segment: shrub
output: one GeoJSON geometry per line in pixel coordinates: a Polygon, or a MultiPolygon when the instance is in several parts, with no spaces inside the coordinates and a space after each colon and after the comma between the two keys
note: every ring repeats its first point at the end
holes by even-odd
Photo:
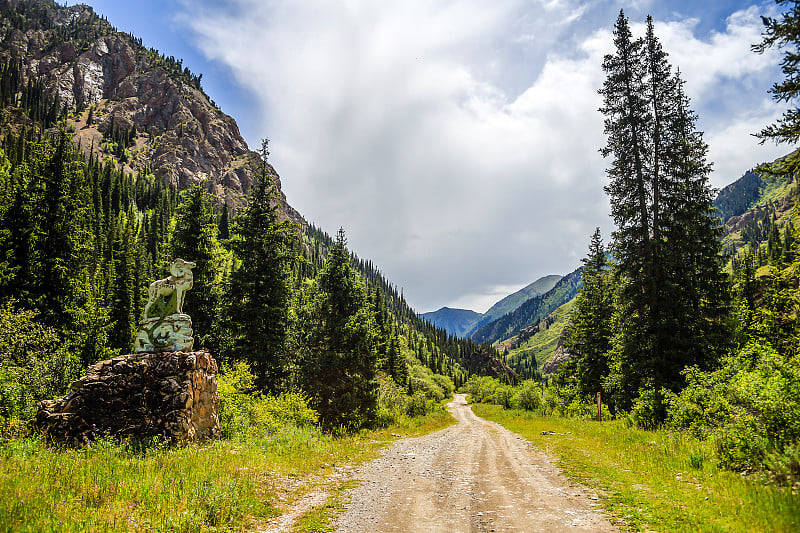
{"type": "Polygon", "coordinates": [[[665,398],[669,392],[663,389],[658,391],[652,388],[648,388],[639,390],[639,396],[634,401],[631,411],[628,416],[628,422],[629,424],[642,429],[656,429],[666,418],[666,410],[667,406],[665,398]]]}
{"type": "Polygon", "coordinates": [[[62,340],[55,329],[38,322],[37,311],[15,308],[16,302],[11,301],[0,309],[0,420],[15,418],[26,420],[35,416],[37,402],[63,394],[70,382],[77,378],[80,372],[80,367],[76,357],[62,348],[62,340]]]}
{"type": "Polygon", "coordinates": [[[767,341],[760,340],[752,342],[725,360],[721,368],[713,372],[701,372],[696,369],[686,370],[687,387],[679,394],[669,398],[668,422],[672,427],[689,429],[699,436],[713,436],[719,465],[735,470],[751,470],[768,469],[779,479],[797,476],[795,466],[800,437],[800,357],[780,355],[767,341]]]}
{"type": "Polygon", "coordinates": [[[425,416],[430,410],[429,400],[428,400],[423,392],[418,390],[411,396],[406,409],[406,413],[409,416],[425,416]]]}
{"type": "Polygon", "coordinates": [[[254,432],[264,432],[272,435],[284,426],[315,426],[318,422],[318,413],[309,407],[307,397],[301,393],[289,392],[276,396],[265,396],[253,390],[255,378],[246,362],[240,361],[225,367],[218,377],[219,415],[221,430],[224,437],[229,438],[254,432]]]}
{"type": "Polygon", "coordinates": [[[514,389],[509,385],[500,384],[495,387],[493,397],[493,402],[498,405],[502,406],[505,408],[510,408],[512,404],[512,400],[514,395],[514,389]]]}
{"type": "Polygon", "coordinates": [[[516,387],[513,399],[512,404],[516,408],[533,411],[539,408],[541,404],[541,394],[539,385],[534,380],[526,380],[516,387]]]}
{"type": "Polygon", "coordinates": [[[383,427],[393,424],[408,410],[409,398],[394,380],[384,375],[379,381],[378,398],[378,405],[376,415],[376,424],[383,427]]]}
{"type": "Polygon", "coordinates": [[[409,374],[410,387],[412,392],[423,391],[426,397],[437,401],[441,401],[448,395],[442,387],[437,383],[435,374],[429,369],[420,365],[416,365],[411,367],[409,374]]]}

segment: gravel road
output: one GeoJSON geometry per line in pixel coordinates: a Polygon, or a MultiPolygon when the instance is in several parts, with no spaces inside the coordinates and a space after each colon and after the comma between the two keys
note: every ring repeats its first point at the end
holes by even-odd
{"type": "Polygon", "coordinates": [[[337,532],[386,532],[390,531],[441,533],[499,531],[549,532],[568,531],[605,532],[619,531],[603,517],[596,496],[562,476],[549,457],[531,447],[527,441],[496,424],[476,417],[462,395],[457,395],[448,407],[458,421],[457,425],[422,437],[399,440],[377,459],[357,469],[353,475],[364,483],[349,492],[350,503],[336,521],[337,532]]]}

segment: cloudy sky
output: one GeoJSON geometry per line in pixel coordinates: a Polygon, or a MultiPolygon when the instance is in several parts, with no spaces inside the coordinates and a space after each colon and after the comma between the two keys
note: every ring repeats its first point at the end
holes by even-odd
{"type": "Polygon", "coordinates": [[[606,240],[612,229],[604,188],[606,163],[597,151],[605,144],[597,90],[603,83],[602,56],[612,50],[611,29],[621,7],[640,35],[648,12],[673,65],[681,69],[714,163],[713,186],[724,187],[757,163],[788,153],[787,146],[761,145],[751,136],[782,112],[770,99],[767,90],[780,76],[777,54],[754,55],[749,47],[760,40],[762,14],[775,14],[774,1],[544,0],[313,0],[293,1],[253,0],[88,0],[118,28],[144,38],[144,43],[179,58],[202,77],[205,89],[227,114],[234,116],[251,148],[269,136],[272,162],[280,174],[288,201],[311,221],[333,235],[340,226],[346,230],[352,250],[376,263],[420,313],[447,305],[484,311],[495,301],[542,276],[569,273],[579,265],[594,227],[600,226],[606,240]]]}

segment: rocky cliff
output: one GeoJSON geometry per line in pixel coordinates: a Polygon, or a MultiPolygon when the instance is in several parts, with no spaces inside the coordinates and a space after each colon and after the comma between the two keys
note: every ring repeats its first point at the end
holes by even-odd
{"type": "MultiPolygon", "coordinates": [[[[258,154],[249,150],[234,120],[218,109],[202,90],[199,79],[178,61],[147,48],[138,39],[116,30],[89,7],[82,5],[63,7],[49,0],[0,0],[0,63],[21,62],[22,86],[32,82],[41,83],[46,94],[65,107],[68,127],[85,151],[93,150],[97,157],[112,157],[132,172],[152,174],[182,190],[205,179],[209,190],[230,205],[243,204],[260,166],[258,154]],[[116,141],[124,136],[124,149],[116,141]]],[[[302,224],[301,216],[290,207],[281,192],[284,211],[288,217],[302,224]]],[[[269,167],[278,191],[280,183],[277,173],[269,167]]]]}

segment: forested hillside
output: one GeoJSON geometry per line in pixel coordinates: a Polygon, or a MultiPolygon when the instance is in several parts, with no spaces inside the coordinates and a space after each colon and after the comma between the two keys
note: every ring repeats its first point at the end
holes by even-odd
{"type": "Polygon", "coordinates": [[[210,350],[227,370],[246,363],[253,374],[255,390],[273,394],[302,389],[326,426],[352,428],[376,423],[378,383],[389,379],[403,392],[437,400],[474,372],[516,378],[491,347],[456,338],[420,319],[373,264],[350,254],[342,229],[336,239],[306,222],[284,202],[265,141],[258,154],[214,144],[213,132],[241,139],[233,121],[214,109],[200,89],[200,77],[179,68],[180,62],[144,48],[136,38],[118,33],[83,5],[65,9],[45,0],[0,3],[0,28],[5,32],[0,73],[0,259],[0,300],[3,307],[0,346],[0,415],[5,420],[31,417],[37,401],[58,395],[93,362],[130,351],[150,281],[163,277],[173,257],[195,260],[194,287],[184,307],[193,320],[196,347],[210,350]],[[73,59],[109,44],[116,38],[123,48],[102,53],[116,72],[126,53],[134,50],[125,78],[105,86],[104,93],[75,92],[72,99],[62,96],[67,68],[40,69],[48,54],[74,48],[73,59]],[[211,166],[207,178],[182,180],[164,169],[193,167],[183,159],[166,165],[150,142],[166,136],[170,139],[217,146],[216,154],[230,163],[243,156],[252,172],[238,182],[236,198],[219,188],[218,179],[229,171],[211,166]],[[163,101],[156,112],[138,96],[121,97],[122,87],[143,81],[160,84],[147,90],[170,96],[175,89],[180,95],[172,107],[180,117],[182,106],[204,102],[201,112],[217,118],[193,128],[178,122],[177,136],[163,101]],[[103,142],[86,149],[85,140],[100,120],[106,120],[103,142]],[[126,164],[140,156],[142,166],[126,164]],[[346,404],[331,400],[347,396],[346,404]]]}
{"type": "Polygon", "coordinates": [[[562,277],[557,275],[549,275],[541,278],[515,292],[503,298],[482,314],[469,310],[444,307],[436,311],[422,314],[422,318],[454,335],[469,338],[479,328],[517,309],[530,299],[537,297],[551,290],[562,277]]]}
{"type": "Polygon", "coordinates": [[[573,298],[576,294],[581,282],[580,270],[576,270],[562,278],[547,292],[539,296],[534,297],[528,300],[515,310],[477,329],[471,336],[474,341],[492,343],[513,337],[525,328],[546,317],[556,309],[573,298]]]}
{"type": "MultiPolygon", "coordinates": [[[[191,72],[180,59],[145,46],[139,38],[119,31],[85,4],[63,7],[50,0],[0,0],[0,68],[3,73],[2,96],[6,105],[16,95],[19,106],[28,111],[27,117],[6,113],[5,122],[41,121],[48,128],[60,120],[66,120],[66,130],[84,152],[101,161],[110,156],[127,174],[151,175],[181,191],[202,181],[207,190],[223,200],[232,208],[244,202],[260,165],[258,154],[248,149],[233,118],[224,114],[202,89],[202,75],[191,72]]],[[[270,169],[285,214],[301,226],[305,221],[288,204],[280,189],[278,174],[270,169]]]]}

